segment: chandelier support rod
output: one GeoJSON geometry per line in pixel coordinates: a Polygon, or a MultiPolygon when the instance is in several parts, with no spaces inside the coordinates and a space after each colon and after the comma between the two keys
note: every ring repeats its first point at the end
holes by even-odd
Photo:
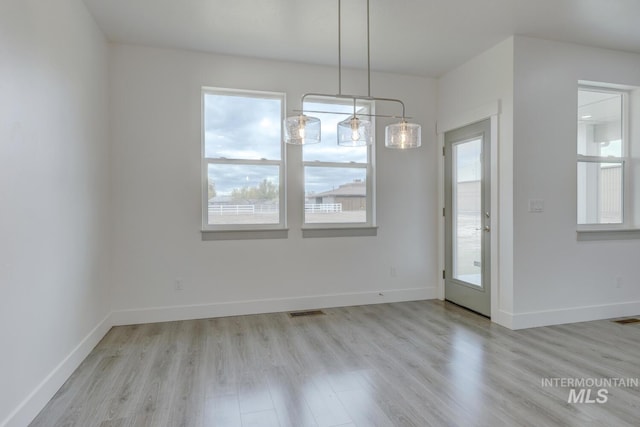
{"type": "Polygon", "coordinates": [[[341,0],[338,0],[338,64],[339,68],[338,77],[339,82],[338,83],[338,89],[339,87],[338,93],[341,94],[342,92],[342,76],[341,43],[341,0]]]}
{"type": "Polygon", "coordinates": [[[371,95],[371,72],[370,49],[370,0],[367,0],[367,70],[368,76],[367,74],[368,84],[368,93],[369,98],[371,95]]]}
{"type": "MultiPolygon", "coordinates": [[[[371,60],[370,37],[370,0],[367,0],[366,6],[367,22],[366,29],[367,27],[367,93],[368,97],[371,97],[371,60]]],[[[341,27],[342,29],[341,20],[341,0],[338,0],[338,90],[338,94],[342,94],[342,53],[341,44],[342,36],[341,27]]]]}

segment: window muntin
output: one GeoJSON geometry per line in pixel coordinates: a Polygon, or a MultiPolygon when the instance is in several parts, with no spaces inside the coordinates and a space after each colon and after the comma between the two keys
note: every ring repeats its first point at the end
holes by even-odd
{"type": "Polygon", "coordinates": [[[281,123],[284,115],[284,94],[277,93],[206,88],[202,94],[203,110],[203,230],[233,230],[285,228],[285,197],[284,190],[285,174],[281,123]]]}
{"type": "Polygon", "coordinates": [[[628,148],[626,126],[626,93],[607,89],[582,87],[578,89],[577,176],[577,224],[582,225],[622,225],[625,221],[625,165],[628,148]]]}
{"type": "MultiPolygon", "coordinates": [[[[303,146],[304,186],[305,193],[304,204],[304,225],[316,228],[329,227],[352,227],[373,226],[374,219],[374,175],[373,171],[375,144],[361,147],[343,147],[337,145],[337,124],[353,113],[353,105],[351,101],[321,98],[308,98],[304,105],[305,111],[326,111],[330,113],[310,113],[321,119],[322,126],[322,140],[320,144],[307,145],[303,146]]],[[[356,105],[356,111],[361,114],[373,114],[373,102],[359,101],[356,105]]]]}

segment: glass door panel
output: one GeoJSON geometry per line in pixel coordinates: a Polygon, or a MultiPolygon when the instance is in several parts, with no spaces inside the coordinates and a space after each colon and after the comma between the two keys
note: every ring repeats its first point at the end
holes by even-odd
{"type": "Polygon", "coordinates": [[[482,138],[477,138],[472,140],[455,143],[452,147],[453,163],[452,173],[453,207],[453,225],[452,229],[453,255],[453,278],[477,286],[482,286],[482,191],[482,138]]]}

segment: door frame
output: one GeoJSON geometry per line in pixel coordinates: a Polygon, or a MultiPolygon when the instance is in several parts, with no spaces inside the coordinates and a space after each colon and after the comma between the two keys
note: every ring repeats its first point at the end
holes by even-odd
{"type": "Polygon", "coordinates": [[[445,299],[487,316],[491,317],[491,254],[490,250],[491,212],[491,128],[490,119],[486,119],[449,131],[445,133],[445,209],[443,213],[445,220],[445,269],[446,273],[444,288],[445,299]],[[454,201],[455,191],[455,165],[454,148],[461,144],[469,143],[480,139],[481,144],[480,209],[480,223],[478,228],[480,240],[481,283],[476,286],[470,282],[454,277],[455,253],[454,226],[457,206],[454,201]]]}
{"type": "Polygon", "coordinates": [[[490,222],[490,273],[491,311],[491,320],[508,327],[508,321],[499,310],[500,292],[500,280],[499,259],[500,249],[499,244],[500,240],[499,186],[499,123],[500,105],[499,100],[472,110],[468,111],[453,117],[448,120],[439,120],[436,125],[436,130],[438,141],[439,172],[438,187],[440,211],[438,225],[439,256],[438,267],[438,298],[443,301],[445,297],[444,279],[441,274],[445,269],[445,218],[443,214],[445,205],[445,177],[444,136],[446,132],[488,119],[490,120],[490,161],[491,165],[490,182],[490,210],[491,214],[490,222]]]}

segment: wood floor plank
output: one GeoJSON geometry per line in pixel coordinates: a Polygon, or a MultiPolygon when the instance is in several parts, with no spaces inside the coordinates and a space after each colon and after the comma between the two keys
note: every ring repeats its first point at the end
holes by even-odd
{"type": "Polygon", "coordinates": [[[317,427],[318,425],[306,399],[304,395],[305,386],[304,381],[294,369],[289,369],[285,366],[278,366],[269,370],[267,377],[270,393],[279,422],[282,427],[317,427]]]}
{"type": "Polygon", "coordinates": [[[235,368],[237,364],[234,361],[232,334],[228,324],[230,318],[219,318],[217,319],[211,319],[208,324],[206,341],[205,374],[205,391],[207,399],[233,394],[237,394],[237,377],[240,370],[235,368]]]}
{"type": "Polygon", "coordinates": [[[204,410],[203,423],[205,426],[218,427],[241,427],[242,425],[241,416],[237,394],[231,394],[215,397],[207,400],[204,410]]]}
{"type": "Polygon", "coordinates": [[[569,387],[543,386],[544,378],[640,378],[640,325],[619,325],[606,320],[517,331],[507,330],[459,307],[440,301],[412,302],[326,309],[324,316],[291,318],[285,313],[113,327],[30,425],[37,427],[222,426],[413,426],[586,426],[637,427],[640,416],[640,390],[636,387],[609,388],[607,403],[569,403],[569,387]]]}
{"type": "Polygon", "coordinates": [[[188,322],[182,322],[180,335],[187,338],[180,344],[183,350],[180,354],[177,368],[178,374],[173,384],[168,425],[172,426],[197,427],[202,425],[205,396],[205,389],[202,376],[205,338],[204,333],[205,321],[197,320],[188,322]]]}
{"type": "Polygon", "coordinates": [[[238,393],[240,409],[241,414],[266,411],[274,409],[273,401],[272,400],[266,376],[263,371],[254,371],[243,372],[240,379],[238,393]]]}
{"type": "Polygon", "coordinates": [[[317,424],[321,427],[330,427],[349,423],[354,421],[352,420],[338,396],[331,387],[327,379],[324,375],[316,375],[306,379],[306,383],[304,389],[302,390],[304,398],[307,402],[317,424]]]}
{"type": "Polygon", "coordinates": [[[162,323],[163,333],[160,338],[156,353],[153,357],[147,376],[143,382],[140,393],[137,397],[135,413],[133,415],[132,426],[163,426],[166,422],[173,382],[178,372],[176,368],[180,350],[178,338],[180,322],[162,323]]]}
{"type": "Polygon", "coordinates": [[[269,410],[242,414],[242,427],[280,427],[280,425],[275,410],[269,410]]]}

